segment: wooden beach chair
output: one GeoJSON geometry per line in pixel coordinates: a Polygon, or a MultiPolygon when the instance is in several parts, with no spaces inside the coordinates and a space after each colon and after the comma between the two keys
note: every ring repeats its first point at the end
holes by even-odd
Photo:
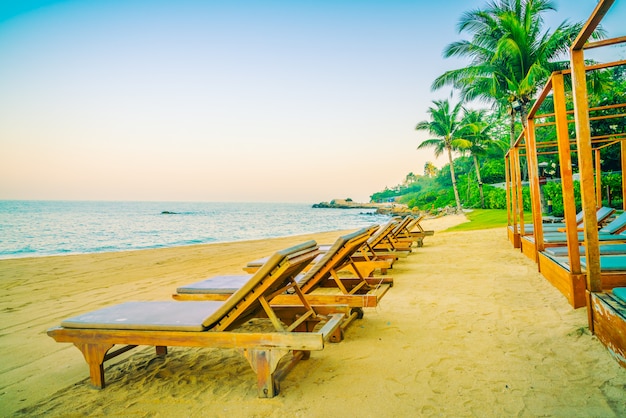
{"type": "MultiPolygon", "coordinates": [[[[604,242],[617,241],[626,241],[626,237],[622,234],[626,229],[626,212],[624,212],[598,230],[599,240],[604,242]]],[[[544,243],[553,245],[556,244],[565,244],[567,241],[565,232],[548,232],[544,234],[544,243]]],[[[583,232],[578,232],[578,241],[580,242],[584,241],[583,232]]]]}
{"type": "MultiPolygon", "coordinates": [[[[352,308],[350,317],[346,319],[345,326],[356,317],[362,317],[362,307],[376,307],[379,301],[393,284],[393,279],[389,277],[364,277],[357,273],[357,277],[350,277],[340,276],[338,272],[348,265],[354,264],[350,256],[369,238],[368,227],[338,238],[328,251],[304,273],[299,276],[296,280],[306,299],[311,305],[347,305],[352,308]]],[[[202,281],[179,287],[173,297],[177,300],[222,300],[238,290],[249,279],[249,275],[236,275],[234,276],[218,276],[206,279],[202,281]]],[[[294,303],[295,295],[284,293],[273,298],[271,303],[277,305],[289,305],[294,303]]]]}
{"type": "MultiPolygon", "coordinates": [[[[341,271],[348,271],[354,275],[362,277],[370,277],[375,270],[379,270],[382,275],[387,274],[387,270],[391,268],[396,257],[377,256],[376,254],[371,254],[368,250],[367,243],[364,243],[351,257],[352,263],[348,263],[341,267],[341,271]],[[363,248],[363,253],[360,252],[363,248]]],[[[267,261],[267,257],[249,261],[242,269],[248,273],[254,273],[267,261]]],[[[328,245],[319,245],[320,255],[310,264],[304,269],[306,270],[317,262],[332,248],[332,244],[328,245]]],[[[379,229],[380,225],[374,224],[362,229],[358,230],[357,234],[365,233],[369,238],[379,229]]]]}
{"type": "Polygon", "coordinates": [[[423,246],[423,241],[425,237],[434,235],[434,230],[425,230],[420,223],[424,216],[422,215],[416,216],[408,215],[406,216],[407,222],[404,224],[400,224],[392,233],[395,239],[399,241],[415,242],[419,248],[423,246]]]}
{"type": "Polygon", "coordinates": [[[399,217],[395,217],[390,219],[387,223],[383,225],[368,239],[364,248],[360,250],[361,254],[375,255],[378,257],[387,257],[395,259],[405,257],[412,252],[410,245],[404,244],[399,244],[397,240],[392,236],[393,232],[398,225],[400,221],[399,217]]]}
{"type": "Polygon", "coordinates": [[[323,316],[309,304],[296,284],[294,278],[318,253],[315,241],[308,242],[280,251],[271,256],[266,264],[240,288],[224,301],[187,302],[170,301],[160,302],[130,302],[106,308],[64,320],[59,327],[49,329],[48,334],[58,342],[71,342],[82,352],[89,367],[91,384],[99,389],[105,387],[104,362],[139,345],[155,346],[157,355],[166,355],[168,346],[228,348],[235,348],[241,351],[256,373],[259,397],[273,397],[279,392],[278,380],[301,359],[307,359],[311,350],[323,350],[326,340],[341,340],[341,324],[347,312],[347,307],[325,307],[331,314],[323,316]],[[266,317],[273,327],[273,331],[259,332],[250,332],[240,325],[254,317],[266,317]],[[288,290],[294,292],[293,306],[273,307],[269,304],[275,295],[284,293],[288,290]],[[278,366],[280,361],[290,353],[292,358],[278,366]],[[108,353],[115,345],[125,345],[114,352],[108,353]],[[319,327],[312,331],[315,324],[319,327]]]}
{"type": "MultiPolygon", "coordinates": [[[[626,254],[626,236],[624,232],[626,229],[626,212],[623,212],[613,220],[598,230],[599,240],[599,249],[600,255],[609,255],[626,254]]],[[[564,245],[546,247],[543,252],[549,256],[560,257],[569,256],[569,248],[566,244],[566,240],[564,235],[560,233],[553,233],[548,236],[548,242],[553,243],[557,243],[561,242],[564,245]]],[[[583,243],[584,239],[583,233],[578,233],[578,241],[583,243]]],[[[579,245],[579,253],[584,254],[585,250],[583,245],[579,245]]]]}
{"type": "MultiPolygon", "coordinates": [[[[615,255],[626,254],[626,242],[620,243],[610,243],[606,244],[601,242],[599,244],[599,255],[615,255]]],[[[569,249],[565,244],[564,246],[548,247],[542,252],[545,254],[554,257],[567,257],[569,254],[569,249]]],[[[579,254],[585,254],[585,249],[584,245],[579,245],[579,254]]]]}
{"type": "MultiPolygon", "coordinates": [[[[601,226],[605,225],[610,219],[615,212],[615,209],[603,206],[596,210],[596,216],[598,225],[601,226]]],[[[542,225],[544,233],[548,233],[563,232],[566,225],[562,222],[555,222],[551,223],[546,223],[542,225]]],[[[576,214],[576,224],[579,229],[583,228],[584,212],[581,211],[576,214]]],[[[534,225],[532,224],[525,224],[524,228],[526,234],[533,234],[534,230],[534,225]]]]}

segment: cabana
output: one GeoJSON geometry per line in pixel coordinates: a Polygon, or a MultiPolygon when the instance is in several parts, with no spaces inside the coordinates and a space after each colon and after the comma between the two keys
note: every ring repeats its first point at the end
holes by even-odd
{"type": "MultiPolygon", "coordinates": [[[[513,245],[538,263],[539,271],[566,296],[571,305],[576,308],[588,305],[587,289],[591,289],[589,282],[590,277],[595,278],[598,290],[607,290],[613,287],[626,285],[626,272],[603,272],[600,268],[598,223],[595,210],[602,206],[601,191],[601,169],[600,150],[614,144],[620,143],[622,167],[626,166],[625,132],[614,132],[609,135],[592,135],[590,122],[617,120],[625,118],[626,104],[615,104],[607,106],[589,106],[585,79],[587,72],[625,65],[626,60],[585,66],[582,50],[625,42],[625,37],[585,43],[595,29],[601,18],[612,5],[614,1],[602,1],[598,5],[571,50],[572,69],[553,73],[529,113],[527,126],[506,156],[507,178],[507,201],[509,217],[508,235],[513,245]],[[563,201],[565,232],[565,243],[557,244],[545,242],[543,223],[540,185],[544,179],[539,177],[538,154],[557,154],[559,158],[560,178],[563,191],[563,201]],[[580,176],[584,231],[579,238],[575,207],[572,153],[577,154],[580,176]],[[532,231],[525,227],[521,174],[521,169],[523,161],[527,164],[530,195],[532,231]],[[565,245],[569,248],[566,259],[557,260],[543,252],[550,245],[565,245]],[[574,110],[566,110],[566,78],[571,76],[574,93],[574,110]],[[537,141],[537,129],[553,129],[555,140],[537,141]],[[581,266],[581,243],[586,255],[586,267],[581,266]],[[570,125],[576,123],[576,138],[570,138],[570,125]]],[[[622,192],[626,191],[626,185],[622,179],[622,192]]]]}
{"type": "MultiPolygon", "coordinates": [[[[581,176],[581,191],[583,210],[594,205],[593,151],[592,146],[594,139],[591,132],[586,83],[585,51],[591,48],[602,47],[626,43],[626,36],[595,42],[588,42],[591,34],[599,24],[605,15],[614,4],[616,0],[601,0],[570,49],[571,56],[577,144],[579,151],[579,164],[581,176]]],[[[590,329],[608,349],[608,350],[622,366],[626,368],[626,308],[620,298],[612,298],[606,287],[601,269],[598,233],[588,212],[585,215],[585,251],[587,266],[586,275],[588,316],[590,329]]],[[[613,137],[621,141],[621,153],[622,167],[626,166],[626,134],[622,132],[613,137]]],[[[604,65],[618,66],[626,66],[625,60],[604,65]]],[[[622,120],[625,116],[626,103],[620,105],[622,120]]],[[[626,188],[622,182],[623,193],[626,188]]],[[[624,8],[624,2],[620,5],[624,8]]]]}

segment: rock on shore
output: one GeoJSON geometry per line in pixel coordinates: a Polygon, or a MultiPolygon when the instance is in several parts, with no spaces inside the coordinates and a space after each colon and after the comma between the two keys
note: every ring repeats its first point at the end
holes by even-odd
{"type": "Polygon", "coordinates": [[[312,205],[313,208],[324,208],[347,209],[356,209],[360,208],[367,209],[376,209],[376,213],[391,214],[399,214],[412,213],[410,209],[406,205],[395,202],[373,203],[375,202],[361,203],[345,199],[334,199],[329,202],[322,202],[312,205]]]}

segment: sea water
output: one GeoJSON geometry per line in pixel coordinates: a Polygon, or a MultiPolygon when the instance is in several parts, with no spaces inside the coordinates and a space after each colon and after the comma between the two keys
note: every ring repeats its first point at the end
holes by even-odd
{"type": "Polygon", "coordinates": [[[186,245],[270,238],[336,230],[353,229],[387,221],[388,217],[367,209],[317,209],[308,204],[282,203],[151,202],[53,201],[0,201],[0,259],[39,256],[117,251],[169,247],[186,245]]]}

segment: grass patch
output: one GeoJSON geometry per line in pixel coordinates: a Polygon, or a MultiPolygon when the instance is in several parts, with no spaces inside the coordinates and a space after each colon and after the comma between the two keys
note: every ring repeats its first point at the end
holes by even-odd
{"type": "Polygon", "coordinates": [[[464,213],[470,222],[460,224],[447,229],[447,231],[460,231],[477,230],[504,227],[507,225],[507,211],[502,209],[475,209],[470,212],[464,213]]]}

